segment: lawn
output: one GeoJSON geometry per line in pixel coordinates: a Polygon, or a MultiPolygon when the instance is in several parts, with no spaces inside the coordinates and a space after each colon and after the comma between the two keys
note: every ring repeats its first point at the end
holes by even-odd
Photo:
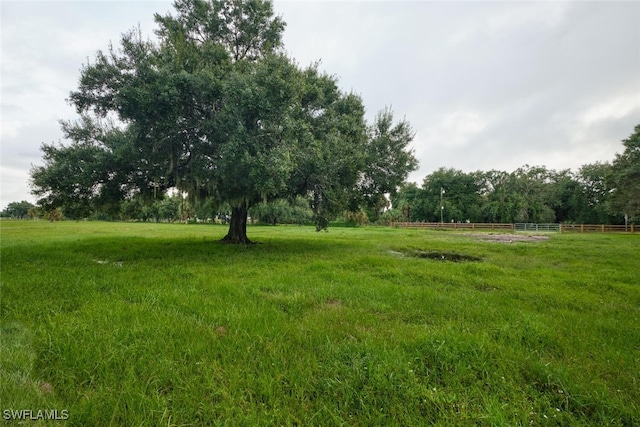
{"type": "MultiPolygon", "coordinates": [[[[407,230],[384,228],[333,228],[317,234],[312,227],[248,227],[249,238],[260,243],[248,247],[219,244],[227,230],[223,226],[133,223],[1,221],[1,296],[0,411],[4,420],[13,417],[11,409],[38,419],[38,411],[58,411],[56,425],[234,426],[305,425],[332,426],[411,425],[640,425],[640,235],[553,234],[546,240],[492,242],[463,232],[407,230]]],[[[27,425],[52,425],[43,418],[27,425]]]]}

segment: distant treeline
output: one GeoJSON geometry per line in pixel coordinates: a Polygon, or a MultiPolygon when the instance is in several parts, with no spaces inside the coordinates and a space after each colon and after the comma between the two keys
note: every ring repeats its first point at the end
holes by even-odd
{"type": "Polygon", "coordinates": [[[612,195],[616,185],[612,180],[612,166],[608,163],[597,163],[582,166],[577,173],[567,170],[557,171],[541,166],[524,166],[510,173],[496,170],[466,173],[459,170],[442,168],[425,177],[421,186],[406,183],[392,198],[392,209],[382,215],[387,218],[400,221],[451,222],[475,222],[498,223],[530,222],[545,223],[559,222],[564,223],[613,224],[625,223],[624,213],[612,195]]]}
{"type": "MultiPolygon", "coordinates": [[[[89,215],[78,215],[78,211],[70,207],[65,206],[47,211],[26,201],[8,203],[7,207],[0,212],[0,217],[15,219],[77,220],[81,219],[115,221],[170,222],[195,222],[226,223],[230,220],[231,210],[229,204],[215,204],[208,202],[195,201],[177,193],[149,200],[139,196],[133,197],[122,202],[117,206],[111,206],[109,210],[97,210],[89,215]]],[[[251,221],[270,225],[281,224],[313,224],[313,212],[310,208],[307,200],[302,197],[297,197],[290,200],[286,199],[281,199],[260,203],[252,207],[249,212],[251,221]]]]}

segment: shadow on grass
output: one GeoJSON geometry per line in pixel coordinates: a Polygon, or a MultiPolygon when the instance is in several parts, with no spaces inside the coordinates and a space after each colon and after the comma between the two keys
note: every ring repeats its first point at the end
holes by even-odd
{"type": "Polygon", "coordinates": [[[226,260],[230,262],[247,260],[282,261],[293,258],[328,255],[332,256],[352,246],[347,242],[325,241],[314,239],[268,238],[251,245],[231,245],[210,237],[194,238],[145,238],[137,237],[105,237],[89,238],[74,242],[56,244],[55,252],[59,254],[89,256],[98,264],[119,263],[153,261],[181,261],[188,260],[196,262],[217,261],[226,260]]]}

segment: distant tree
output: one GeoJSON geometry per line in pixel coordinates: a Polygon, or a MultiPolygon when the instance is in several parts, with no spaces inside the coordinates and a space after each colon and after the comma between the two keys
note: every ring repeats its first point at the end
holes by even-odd
{"type": "Polygon", "coordinates": [[[581,201],[579,211],[573,220],[578,223],[599,224],[615,223],[615,218],[612,218],[608,210],[608,201],[611,191],[606,178],[611,175],[611,164],[607,162],[595,162],[597,163],[583,165],[578,171],[576,178],[580,185],[581,189],[581,201]]]}
{"type": "Polygon", "coordinates": [[[61,221],[65,219],[61,208],[56,208],[44,212],[43,217],[45,219],[50,221],[51,222],[57,221],[61,221]]]}
{"type": "Polygon", "coordinates": [[[420,188],[414,183],[407,183],[401,187],[397,193],[391,197],[391,201],[392,209],[398,209],[402,214],[403,221],[433,221],[433,212],[427,212],[428,208],[425,208],[425,199],[423,195],[424,190],[420,188]]]}
{"type": "Polygon", "coordinates": [[[559,223],[568,222],[574,222],[574,219],[578,217],[583,210],[584,202],[585,204],[583,189],[580,183],[575,176],[570,170],[564,170],[560,171],[551,171],[550,174],[549,190],[547,194],[547,199],[544,204],[554,211],[554,221],[559,223]]]}
{"type": "Polygon", "coordinates": [[[282,224],[309,224],[313,222],[313,212],[309,206],[308,200],[300,196],[292,200],[282,199],[278,199],[268,202],[261,202],[253,206],[249,211],[250,216],[256,219],[262,223],[271,225],[282,224]]]}
{"type": "Polygon", "coordinates": [[[385,211],[380,217],[379,221],[383,224],[389,225],[393,223],[400,222],[404,221],[405,219],[401,210],[394,208],[392,208],[385,211]]]}
{"type": "Polygon", "coordinates": [[[513,222],[510,213],[511,201],[508,192],[510,178],[510,174],[504,171],[493,170],[482,173],[479,186],[482,199],[482,218],[484,222],[495,223],[508,223],[513,222]]]}
{"type": "Polygon", "coordinates": [[[144,221],[151,220],[154,222],[160,222],[159,200],[154,200],[153,203],[146,203],[143,207],[142,212],[143,210],[143,215],[144,221]]]}
{"type": "MultiPolygon", "coordinates": [[[[372,126],[368,126],[368,137],[363,175],[358,185],[358,194],[361,198],[363,207],[369,212],[370,221],[376,221],[378,217],[388,205],[387,194],[393,197],[412,171],[417,168],[418,162],[409,146],[415,135],[411,126],[405,119],[394,124],[393,113],[388,107],[378,113],[372,126]]],[[[357,206],[351,205],[353,212],[358,212],[357,206]]]]}
{"type": "Polygon", "coordinates": [[[260,222],[265,224],[274,225],[286,222],[291,215],[291,205],[284,199],[278,199],[270,202],[261,202],[251,207],[249,211],[250,215],[255,218],[260,222]]]}
{"type": "Polygon", "coordinates": [[[350,225],[361,226],[368,222],[368,218],[366,212],[363,210],[352,211],[347,210],[343,214],[344,219],[346,223],[350,225]]]}
{"type": "Polygon", "coordinates": [[[292,208],[289,223],[298,224],[309,224],[313,223],[314,218],[313,213],[309,205],[309,201],[305,198],[301,196],[296,196],[290,203],[292,208]]]}
{"type": "Polygon", "coordinates": [[[28,210],[28,215],[31,219],[35,220],[42,217],[42,212],[40,208],[36,206],[34,206],[28,210]]]}
{"type": "Polygon", "coordinates": [[[525,165],[512,172],[507,183],[507,192],[510,203],[510,222],[555,222],[555,213],[551,206],[552,182],[553,171],[549,171],[545,166],[533,166],[525,165]]]}
{"type": "Polygon", "coordinates": [[[480,221],[482,199],[480,193],[482,182],[481,175],[477,173],[467,173],[453,169],[441,168],[424,178],[422,187],[426,205],[430,215],[422,220],[440,222],[440,210],[443,214],[442,218],[445,222],[456,221],[464,221],[469,220],[475,222],[480,221]]]}
{"type": "Polygon", "coordinates": [[[623,140],[624,152],[617,154],[611,166],[611,170],[608,181],[612,191],[610,199],[610,212],[615,213],[626,214],[634,222],[640,221],[640,124],[635,126],[634,132],[627,139],[623,140]]]}
{"type": "Polygon", "coordinates": [[[142,213],[143,205],[141,199],[136,197],[129,199],[123,201],[120,206],[120,215],[121,219],[125,221],[132,220],[137,220],[142,219],[142,213]]]}
{"type": "Polygon", "coordinates": [[[19,219],[25,219],[29,217],[31,210],[36,206],[26,201],[22,201],[20,202],[10,202],[4,210],[0,214],[1,217],[19,219]]]}
{"type": "Polygon", "coordinates": [[[162,200],[158,201],[158,210],[159,218],[166,221],[173,222],[177,218],[178,218],[181,199],[176,196],[167,197],[162,200]]]}

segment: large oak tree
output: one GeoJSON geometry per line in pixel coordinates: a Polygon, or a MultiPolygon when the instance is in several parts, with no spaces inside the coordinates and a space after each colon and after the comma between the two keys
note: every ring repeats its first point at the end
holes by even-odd
{"type": "MultiPolygon", "coordinates": [[[[286,24],[274,15],[271,3],[263,0],[234,1],[177,0],[174,4],[176,15],[156,16],[158,42],[146,40],[139,31],[133,30],[123,36],[119,47],[97,53],[95,60],[82,69],[78,90],[71,93],[70,100],[82,118],[75,123],[62,123],[69,145],[43,144],[44,166],[32,168],[33,190],[47,207],[74,206],[80,216],[99,206],[108,206],[138,194],[154,196],[174,187],[196,199],[208,198],[231,206],[232,213],[229,231],[223,240],[230,243],[249,243],[246,233],[247,209],[260,201],[295,195],[308,196],[319,229],[326,227],[329,220],[344,208],[360,184],[371,177],[365,168],[372,147],[381,152],[380,139],[370,143],[361,99],[357,95],[341,92],[335,78],[322,73],[314,66],[302,69],[282,52],[281,36],[286,24]]],[[[412,135],[393,154],[403,162],[387,181],[398,186],[398,179],[415,167],[415,158],[405,148],[412,135]]],[[[409,136],[408,124],[400,124],[409,136]]],[[[379,189],[390,191],[387,183],[379,189]]]]}

